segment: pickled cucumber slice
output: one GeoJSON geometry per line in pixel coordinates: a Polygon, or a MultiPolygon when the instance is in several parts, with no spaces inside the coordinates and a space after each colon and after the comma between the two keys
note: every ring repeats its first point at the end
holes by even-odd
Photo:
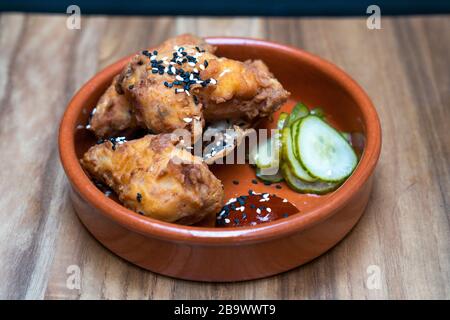
{"type": "Polygon", "coordinates": [[[343,135],[325,122],[319,117],[310,115],[302,119],[297,129],[298,131],[295,143],[297,144],[298,159],[310,175],[324,181],[335,182],[343,181],[351,174],[356,167],[357,163],[357,157],[354,151],[343,135]]]}
{"type": "Polygon", "coordinates": [[[322,195],[330,192],[335,190],[340,186],[341,182],[325,182],[323,181],[307,182],[297,178],[290,169],[286,162],[281,165],[281,171],[284,178],[286,182],[289,186],[291,188],[297,192],[302,193],[310,193],[322,195]]]}
{"type": "Polygon", "coordinates": [[[308,172],[303,168],[301,164],[296,157],[293,150],[293,141],[291,135],[291,130],[288,126],[282,130],[282,159],[289,164],[289,166],[295,176],[300,179],[311,182],[317,180],[317,179],[308,174],[308,172]]]}

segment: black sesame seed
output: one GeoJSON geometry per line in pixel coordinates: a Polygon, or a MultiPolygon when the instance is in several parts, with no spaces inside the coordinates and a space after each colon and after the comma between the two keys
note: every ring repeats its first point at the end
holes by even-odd
{"type": "Polygon", "coordinates": [[[195,105],[196,103],[196,106],[199,102],[197,96],[194,95],[193,97],[195,105]]]}
{"type": "Polygon", "coordinates": [[[169,87],[169,83],[166,81],[165,80],[164,85],[167,87],[169,87]]]}
{"type": "Polygon", "coordinates": [[[101,144],[106,140],[102,139],[98,139],[100,140],[97,140],[96,144],[101,144]]]}
{"type": "Polygon", "coordinates": [[[162,69],[161,69],[158,71],[160,75],[163,75],[164,74],[164,70],[162,69]]]}
{"type": "Polygon", "coordinates": [[[129,85],[128,89],[131,90],[134,88],[134,85],[129,85]]]}
{"type": "Polygon", "coordinates": [[[208,66],[208,62],[206,59],[203,64],[204,64],[205,68],[208,66]]]}
{"type": "Polygon", "coordinates": [[[143,55],[148,56],[149,54],[148,50],[143,50],[142,53],[143,55]]]}
{"type": "Polygon", "coordinates": [[[255,209],[256,207],[256,205],[252,204],[250,204],[250,208],[255,209]]]}
{"type": "Polygon", "coordinates": [[[252,179],[252,183],[254,184],[258,184],[258,181],[256,179],[252,179]]]}
{"type": "Polygon", "coordinates": [[[138,211],[138,214],[143,215],[145,214],[141,211],[138,211]]]}
{"type": "Polygon", "coordinates": [[[287,218],[289,216],[288,213],[284,213],[283,212],[282,217],[287,218]]]}
{"type": "Polygon", "coordinates": [[[139,193],[137,193],[136,198],[136,200],[140,203],[142,199],[142,195],[139,193]]]}
{"type": "Polygon", "coordinates": [[[242,215],[242,219],[247,219],[247,217],[246,213],[243,213],[242,215]]]}
{"type": "Polygon", "coordinates": [[[153,75],[154,74],[158,73],[158,70],[154,69],[152,71],[153,75]]]}
{"type": "Polygon", "coordinates": [[[248,191],[249,195],[253,195],[254,191],[253,193],[253,190],[249,189],[248,191]]]}
{"type": "Polygon", "coordinates": [[[235,180],[234,180],[231,182],[235,185],[238,185],[239,183],[239,181],[235,180]]]}
{"type": "Polygon", "coordinates": [[[239,224],[240,222],[238,218],[235,218],[234,220],[235,224],[239,224]]]}
{"type": "Polygon", "coordinates": [[[158,51],[154,50],[153,53],[153,55],[158,55],[158,51]]]}
{"type": "Polygon", "coordinates": [[[278,189],[282,189],[282,186],[280,185],[276,185],[277,190],[278,189]]]}
{"type": "Polygon", "coordinates": [[[264,185],[268,186],[272,184],[272,183],[268,181],[264,181],[264,183],[263,181],[264,185]]]}

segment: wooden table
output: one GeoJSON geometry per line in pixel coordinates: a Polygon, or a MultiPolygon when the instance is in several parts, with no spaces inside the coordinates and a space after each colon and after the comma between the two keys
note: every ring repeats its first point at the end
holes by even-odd
{"type": "Polygon", "coordinates": [[[65,16],[2,14],[0,18],[0,150],[0,215],[0,298],[105,299],[257,298],[296,299],[361,299],[450,298],[450,16],[382,18],[382,30],[368,30],[365,18],[327,19],[201,18],[160,18],[82,17],[81,30],[67,30],[65,16]],[[83,227],[72,209],[67,197],[68,183],[59,161],[56,140],[59,121],[68,101],[77,89],[100,69],[127,54],[185,31],[205,36],[219,35],[259,37],[300,47],[330,60],[348,72],[367,90],[379,112],[383,130],[383,148],[376,175],[374,191],[365,215],[354,230],[337,246],[311,263],[280,275],[261,280],[226,284],[197,283],[172,279],[143,270],[119,258],[100,245],[83,227]],[[70,265],[79,266],[81,273],[81,289],[69,289],[66,284],[70,265]],[[367,288],[372,265],[380,272],[380,289],[367,288]]]}

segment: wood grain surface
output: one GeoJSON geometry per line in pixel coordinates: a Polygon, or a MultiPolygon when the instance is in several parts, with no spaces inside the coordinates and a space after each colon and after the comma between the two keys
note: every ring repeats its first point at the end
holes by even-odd
{"type": "Polygon", "coordinates": [[[180,299],[184,298],[259,299],[383,299],[450,298],[450,16],[442,16],[382,18],[382,30],[367,30],[365,18],[314,19],[214,18],[82,17],[81,30],[67,30],[65,16],[1,14],[0,19],[0,225],[0,298],[39,299],[180,299]],[[176,280],[145,271],[115,256],[91,237],[78,220],[67,198],[68,183],[59,161],[56,141],[59,122],[68,101],[78,88],[99,70],[123,56],[161,41],[170,36],[188,31],[203,36],[221,35],[258,37],[300,47],[331,61],[345,70],[365,88],[379,112],[383,131],[383,146],[372,196],[366,213],[352,232],[332,250],[308,264],[280,275],[261,280],[227,284],[201,283],[176,280]],[[79,266],[81,273],[81,289],[70,289],[66,284],[70,265],[79,266]],[[367,285],[373,265],[380,270],[381,287],[369,289],[367,285]]]}

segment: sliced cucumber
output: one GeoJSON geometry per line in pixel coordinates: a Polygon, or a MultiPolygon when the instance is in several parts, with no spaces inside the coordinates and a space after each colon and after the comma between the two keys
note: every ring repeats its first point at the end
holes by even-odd
{"type": "Polygon", "coordinates": [[[308,174],[308,172],[303,168],[301,164],[297,159],[294,153],[293,148],[293,141],[291,135],[291,130],[288,126],[282,130],[282,158],[285,162],[289,164],[289,166],[293,173],[296,177],[305,181],[313,182],[317,179],[308,174]]]}
{"type": "Polygon", "coordinates": [[[283,129],[284,126],[287,119],[288,119],[289,115],[288,113],[284,112],[282,112],[279,117],[277,123],[277,129],[279,130],[283,129]]]}
{"type": "Polygon", "coordinates": [[[281,165],[281,171],[284,178],[289,187],[297,192],[304,193],[325,194],[329,192],[333,191],[339,187],[341,183],[339,182],[322,182],[324,181],[307,182],[297,178],[290,169],[286,162],[281,165]]]}
{"type": "Polygon", "coordinates": [[[353,149],[342,135],[320,118],[316,116],[309,115],[301,120],[298,130],[298,134],[296,140],[298,153],[300,162],[310,175],[324,181],[342,181],[352,173],[357,164],[357,157],[353,149]]]}
{"type": "Polygon", "coordinates": [[[257,167],[256,172],[256,176],[260,179],[265,182],[275,183],[283,181],[283,177],[280,170],[275,174],[271,175],[265,175],[261,173],[261,169],[257,167]]]}
{"type": "Polygon", "coordinates": [[[257,168],[271,168],[279,166],[280,154],[281,145],[280,140],[280,134],[277,132],[270,138],[265,141],[265,142],[258,146],[258,150],[255,161],[257,168]]]}
{"type": "Polygon", "coordinates": [[[299,126],[301,122],[301,119],[296,120],[294,123],[291,127],[291,131],[292,147],[294,154],[297,159],[299,159],[299,157],[297,145],[296,140],[297,142],[298,136],[299,126]]]}
{"type": "Polygon", "coordinates": [[[295,121],[308,115],[309,115],[309,110],[306,105],[302,103],[298,103],[293,109],[288,119],[285,123],[285,127],[287,126],[291,126],[295,121]]]}

